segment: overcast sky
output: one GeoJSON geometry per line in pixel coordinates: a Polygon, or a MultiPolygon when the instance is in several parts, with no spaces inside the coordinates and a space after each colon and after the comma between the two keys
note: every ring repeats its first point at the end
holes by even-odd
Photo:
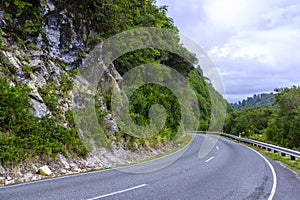
{"type": "Polygon", "coordinates": [[[168,15],[172,18],[182,34],[192,39],[204,49],[217,66],[220,72],[223,82],[226,95],[226,99],[230,102],[235,102],[252,95],[264,92],[272,92],[275,88],[282,87],[289,87],[293,85],[300,85],[300,0],[157,0],[158,5],[168,5],[168,15]]]}

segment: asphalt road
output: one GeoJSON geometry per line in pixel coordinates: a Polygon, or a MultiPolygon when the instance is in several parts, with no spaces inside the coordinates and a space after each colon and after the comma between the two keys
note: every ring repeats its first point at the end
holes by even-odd
{"type": "MultiPolygon", "coordinates": [[[[256,152],[243,145],[235,143],[224,138],[220,138],[211,152],[204,159],[199,159],[199,149],[204,139],[204,135],[195,135],[194,139],[181,157],[171,164],[159,170],[145,173],[130,173],[121,171],[117,169],[112,169],[58,178],[39,181],[27,184],[22,184],[0,188],[0,200],[19,199],[29,200],[58,199],[66,200],[69,199],[73,200],[80,199],[88,200],[103,199],[152,199],[163,200],[170,199],[174,200],[179,199],[189,200],[190,199],[201,200],[232,199],[239,200],[243,199],[256,200],[260,199],[293,200],[300,200],[300,180],[295,173],[285,168],[276,162],[264,158],[256,152]]],[[[142,168],[148,167],[150,169],[169,159],[168,156],[160,159],[143,164],[142,168]]],[[[141,169],[141,165],[136,165],[128,169],[133,171],[141,169]]]]}

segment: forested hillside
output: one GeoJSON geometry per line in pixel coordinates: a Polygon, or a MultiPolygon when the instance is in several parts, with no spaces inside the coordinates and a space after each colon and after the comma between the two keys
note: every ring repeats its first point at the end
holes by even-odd
{"type": "Polygon", "coordinates": [[[225,126],[223,131],[237,135],[242,132],[242,136],[256,139],[271,143],[290,148],[300,149],[300,133],[299,129],[300,125],[300,87],[294,86],[291,88],[281,88],[275,90],[275,101],[274,103],[275,107],[251,108],[247,108],[230,113],[227,117],[225,126]]]}
{"type": "Polygon", "coordinates": [[[263,93],[261,94],[256,94],[252,96],[254,97],[248,97],[247,99],[243,99],[243,100],[236,103],[231,103],[231,107],[232,106],[234,110],[240,110],[245,108],[254,107],[263,107],[272,106],[275,100],[275,97],[273,93],[263,93]]]}
{"type": "MultiPolygon", "coordinates": [[[[167,28],[178,32],[171,19],[166,16],[167,7],[157,7],[154,0],[92,0],[82,1],[76,0],[54,1],[5,0],[3,4],[3,10],[1,18],[0,69],[0,160],[2,164],[17,163],[35,158],[56,158],[58,153],[68,157],[84,157],[90,155],[92,147],[84,145],[82,138],[86,133],[78,132],[75,126],[71,108],[80,105],[72,98],[77,95],[72,92],[73,82],[83,61],[93,48],[115,34],[138,27],[148,27],[167,28]]],[[[132,117],[138,125],[147,125],[149,121],[149,108],[152,104],[161,103],[167,110],[167,122],[162,131],[149,138],[137,138],[127,133],[120,128],[111,114],[111,88],[118,87],[118,82],[124,74],[136,66],[154,62],[172,67],[185,77],[192,86],[196,92],[201,118],[199,122],[200,130],[206,130],[210,123],[211,105],[209,90],[203,75],[196,70],[197,58],[180,45],[178,36],[175,35],[172,40],[166,42],[188,57],[189,62],[176,54],[157,49],[149,48],[126,53],[108,66],[103,66],[105,73],[104,77],[98,77],[105,82],[99,82],[96,104],[99,123],[103,126],[104,130],[99,132],[102,145],[109,149],[118,146],[130,150],[140,150],[160,147],[173,140],[179,124],[180,117],[177,100],[168,89],[149,84],[143,87],[135,93],[130,109],[132,117]],[[148,95],[148,99],[143,98],[148,95]]],[[[220,102],[225,102],[222,96],[215,92],[220,102]]]]}

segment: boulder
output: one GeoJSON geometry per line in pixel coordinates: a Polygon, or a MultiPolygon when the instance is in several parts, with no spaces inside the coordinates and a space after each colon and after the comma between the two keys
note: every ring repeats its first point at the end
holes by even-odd
{"type": "Polygon", "coordinates": [[[15,183],[15,180],[14,179],[10,180],[5,179],[7,180],[4,181],[4,185],[11,185],[15,183]]]}
{"type": "Polygon", "coordinates": [[[48,166],[46,165],[43,166],[38,169],[38,174],[45,176],[48,176],[52,174],[52,172],[48,166]]]}

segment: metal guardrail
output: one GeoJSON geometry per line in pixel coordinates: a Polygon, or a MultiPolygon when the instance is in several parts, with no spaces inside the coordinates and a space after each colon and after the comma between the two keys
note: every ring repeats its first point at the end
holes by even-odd
{"type": "Polygon", "coordinates": [[[300,159],[300,152],[286,148],[270,144],[258,141],[252,139],[242,138],[234,135],[223,133],[210,132],[200,131],[187,131],[187,133],[199,133],[218,134],[222,136],[237,140],[254,146],[262,148],[269,151],[274,151],[272,152],[277,153],[279,152],[283,157],[287,155],[289,155],[291,159],[291,160],[295,160],[296,158],[300,159]]]}
{"type": "Polygon", "coordinates": [[[295,160],[297,157],[299,160],[300,156],[300,152],[286,148],[270,144],[254,140],[253,139],[241,138],[237,136],[229,134],[224,133],[220,133],[220,135],[234,139],[245,143],[265,149],[269,151],[272,151],[272,149],[274,153],[276,153],[280,152],[281,156],[291,155],[290,156],[291,160],[295,160]]]}

